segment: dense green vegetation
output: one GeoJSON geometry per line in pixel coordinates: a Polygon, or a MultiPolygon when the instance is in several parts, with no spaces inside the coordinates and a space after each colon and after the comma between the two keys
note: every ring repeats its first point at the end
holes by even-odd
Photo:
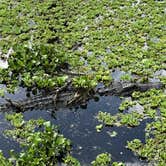
{"type": "Polygon", "coordinates": [[[12,153],[11,158],[7,159],[2,159],[4,163],[5,162],[10,164],[8,165],[13,165],[13,164],[21,166],[30,165],[38,166],[39,165],[48,165],[52,166],[57,164],[57,162],[61,160],[62,161],[67,159],[64,158],[68,157],[71,145],[70,140],[67,139],[62,136],[64,135],[60,135],[57,128],[50,123],[49,121],[45,121],[42,119],[25,121],[22,114],[18,114],[9,114],[5,117],[10,121],[14,128],[10,130],[5,130],[5,135],[14,139],[17,141],[24,147],[20,154],[16,155],[17,154],[12,153]]]}
{"type": "Polygon", "coordinates": [[[75,85],[80,86],[91,87],[95,86],[98,81],[111,81],[110,70],[119,67],[128,72],[142,76],[142,81],[152,76],[155,71],[165,68],[165,63],[166,58],[164,54],[165,50],[164,43],[164,16],[165,12],[164,7],[165,2],[161,1],[145,0],[138,3],[132,0],[124,1],[110,1],[106,0],[102,1],[93,0],[85,1],[76,0],[58,1],[53,0],[41,1],[25,0],[21,1],[1,0],[0,13],[0,49],[3,54],[7,53],[10,48],[15,52],[10,56],[9,63],[9,68],[0,72],[1,77],[1,82],[6,83],[10,88],[10,85],[17,85],[21,83],[27,86],[36,86],[40,88],[45,87],[52,87],[58,85],[62,85],[68,77],[62,72],[61,74],[62,69],[69,69],[78,73],[86,73],[85,76],[79,76],[75,78],[75,85]]]}
{"type": "MultiPolygon", "coordinates": [[[[166,2],[164,1],[144,0],[140,1],[134,0],[74,0],[20,0],[0,0],[0,60],[5,62],[6,55],[12,50],[7,60],[9,64],[9,68],[4,68],[0,67],[0,84],[5,84],[9,92],[13,92],[17,86],[24,86],[32,88],[52,88],[62,86],[67,80],[71,80],[74,87],[93,88],[100,82],[107,84],[113,81],[111,73],[117,67],[128,73],[120,79],[127,81],[133,81],[145,82],[154,77],[166,86],[166,78],[164,74],[155,74],[166,68],[166,59],[165,34],[166,26],[164,25],[166,12],[165,8],[166,2]]],[[[139,155],[153,162],[157,165],[163,165],[166,161],[166,154],[164,150],[166,143],[166,93],[164,88],[160,90],[150,90],[144,93],[138,92],[133,92],[131,100],[124,100],[119,109],[121,112],[113,116],[108,113],[99,112],[97,118],[102,123],[95,128],[100,131],[104,125],[110,126],[115,125],[126,125],[131,127],[139,125],[144,118],[152,118],[154,122],[147,124],[146,143],[142,144],[139,140],[134,140],[128,143],[128,148],[134,151],[139,155]],[[128,112],[125,111],[136,104],[142,105],[143,109],[142,115],[138,111],[128,112]]],[[[19,133],[19,141],[25,142],[24,137],[28,138],[30,142],[26,141],[27,149],[14,159],[16,163],[24,165],[38,163],[43,164],[49,163],[54,164],[63,153],[68,157],[63,161],[72,165],[80,165],[75,159],[66,154],[69,150],[70,145],[69,140],[58,134],[57,130],[47,122],[39,121],[44,127],[44,132],[34,132],[34,121],[25,122],[20,115],[13,120],[9,115],[8,117],[17,130],[8,131],[7,134],[12,134],[16,140],[19,133]],[[38,154],[40,158],[35,157],[36,153],[34,148],[39,148],[40,141],[44,141],[38,154]],[[60,140],[59,143],[55,142],[54,137],[60,140]],[[56,152],[51,149],[58,148],[56,152]],[[49,139],[40,139],[44,137],[49,139]],[[49,152],[49,156],[45,154],[49,152]]],[[[92,166],[103,161],[107,163],[111,162],[110,157],[107,161],[108,153],[95,158],[99,161],[92,162],[92,166]]],[[[11,162],[0,155],[0,161],[6,165],[11,165],[11,162]]],[[[3,89],[1,89],[0,94],[3,95],[3,89]]]]}

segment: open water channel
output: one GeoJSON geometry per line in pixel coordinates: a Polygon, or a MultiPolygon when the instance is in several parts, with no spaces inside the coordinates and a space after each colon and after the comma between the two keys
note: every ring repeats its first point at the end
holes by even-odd
{"type": "MultiPolygon", "coordinates": [[[[142,161],[129,150],[125,146],[127,145],[127,141],[137,138],[144,142],[145,136],[144,130],[148,120],[144,120],[139,126],[134,128],[120,127],[105,127],[101,132],[97,132],[95,128],[99,123],[95,117],[99,111],[104,111],[112,113],[110,114],[115,114],[118,112],[118,108],[122,100],[117,96],[100,96],[98,101],[90,100],[87,105],[87,108],[71,108],[73,109],[65,108],[61,108],[56,112],[56,116],[54,117],[51,115],[50,110],[44,109],[37,109],[29,111],[24,112],[24,116],[26,120],[33,118],[34,119],[41,117],[46,120],[50,120],[54,124],[58,125],[61,133],[72,141],[72,155],[80,161],[82,166],[88,166],[92,160],[94,160],[97,155],[101,153],[106,152],[111,153],[113,161],[118,161],[125,162],[129,166],[136,166],[147,165],[146,162],[142,161]],[[117,135],[115,137],[111,137],[108,133],[113,131],[117,132],[117,135]]],[[[4,113],[0,113],[0,148],[3,152],[5,156],[9,156],[9,150],[13,149],[17,152],[19,152],[20,148],[18,144],[10,139],[5,137],[3,134],[4,129],[11,127],[8,122],[4,118],[4,113]]],[[[16,100],[26,98],[26,91],[22,88],[14,95],[5,94],[9,97],[16,100]]],[[[0,102],[5,102],[1,97],[0,102]]]]}

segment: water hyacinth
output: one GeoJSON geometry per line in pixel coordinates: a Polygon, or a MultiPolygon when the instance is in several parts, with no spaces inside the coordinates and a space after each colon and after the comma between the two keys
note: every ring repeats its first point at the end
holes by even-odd
{"type": "MultiPolygon", "coordinates": [[[[71,81],[71,85],[76,89],[93,89],[100,84],[107,86],[113,83],[121,82],[130,83],[128,82],[137,83],[158,82],[164,84],[160,90],[152,89],[145,92],[141,92],[137,91],[132,93],[131,100],[123,100],[119,108],[121,112],[115,115],[105,112],[99,112],[97,118],[101,124],[96,126],[97,132],[101,131],[104,126],[120,126],[125,125],[129,127],[134,127],[139,125],[144,118],[151,118],[153,122],[148,124],[146,128],[146,140],[144,144],[137,139],[128,143],[128,148],[157,165],[164,165],[166,162],[165,146],[166,103],[165,105],[166,95],[165,91],[166,81],[165,30],[165,16],[166,12],[165,5],[165,1],[153,0],[130,0],[126,1],[122,0],[116,1],[105,0],[101,1],[95,0],[84,1],[76,0],[75,1],[69,0],[58,1],[52,0],[14,0],[1,0],[0,9],[0,84],[6,84],[8,92],[14,92],[15,88],[19,86],[23,86],[28,88],[47,89],[54,89],[58,87],[63,87],[67,81],[71,81]]],[[[48,122],[45,125],[45,133],[33,133],[30,139],[34,141],[29,148],[33,153],[22,152],[19,163],[26,162],[21,165],[27,165],[26,157],[29,157],[30,162],[36,152],[33,148],[33,146],[38,150],[37,146],[41,141],[41,137],[46,137],[44,144],[50,143],[54,147],[47,147],[50,151],[51,157],[46,158],[41,154],[41,158],[35,158],[36,166],[42,160],[42,164],[55,155],[53,149],[58,143],[61,152],[68,148],[69,142],[62,136],[55,132],[48,122]],[[52,139],[52,136],[57,134],[59,140],[56,144],[52,139]]],[[[92,165],[109,165],[111,162],[111,156],[107,152],[98,156],[92,165]]],[[[16,116],[13,125],[21,130],[25,122],[16,116]]],[[[80,165],[77,161],[68,154],[64,160],[64,162],[71,164],[80,165]]],[[[6,160],[0,151],[0,159],[6,165],[11,165],[10,161],[6,160]]],[[[0,95],[4,97],[4,91],[1,87],[0,95]]],[[[123,163],[112,163],[112,165],[123,165],[123,163]]],[[[42,148],[41,153],[45,152],[42,148]]]]}

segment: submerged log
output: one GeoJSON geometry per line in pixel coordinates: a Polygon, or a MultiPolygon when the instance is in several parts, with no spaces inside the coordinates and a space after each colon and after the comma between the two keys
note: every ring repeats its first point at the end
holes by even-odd
{"type": "Polygon", "coordinates": [[[105,88],[101,88],[96,91],[101,95],[106,94],[123,95],[129,95],[134,91],[139,91],[144,92],[150,89],[160,89],[164,86],[163,85],[161,82],[155,83],[129,83],[122,82],[118,82],[111,84],[109,87],[105,88]]]}
{"type": "Polygon", "coordinates": [[[14,101],[8,98],[6,98],[7,103],[5,104],[0,105],[0,111],[5,111],[14,110],[17,112],[23,112],[30,109],[39,108],[43,108],[48,106],[55,109],[61,107],[68,107],[75,106],[79,105],[83,103],[85,105],[86,101],[87,101],[91,98],[92,98],[96,95],[129,95],[134,91],[139,91],[143,92],[153,88],[157,89],[161,89],[163,86],[163,84],[159,82],[160,83],[131,83],[117,82],[113,83],[108,87],[98,88],[97,90],[79,89],[69,88],[69,84],[72,82],[67,82],[63,87],[47,93],[34,96],[25,100],[19,101],[14,101]]]}

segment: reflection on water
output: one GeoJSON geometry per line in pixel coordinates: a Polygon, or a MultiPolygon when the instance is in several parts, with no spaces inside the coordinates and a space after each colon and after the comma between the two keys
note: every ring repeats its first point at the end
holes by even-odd
{"type": "MultiPolygon", "coordinates": [[[[58,125],[61,133],[67,138],[71,139],[73,147],[72,148],[72,155],[81,161],[81,165],[89,165],[91,161],[95,159],[96,156],[100,153],[107,152],[111,154],[113,161],[122,161],[128,163],[139,163],[140,166],[142,162],[130,151],[125,148],[127,141],[137,138],[144,142],[144,130],[147,120],[142,122],[140,126],[134,128],[118,127],[107,127],[103,129],[100,133],[96,132],[95,126],[99,124],[95,117],[99,111],[106,111],[112,114],[116,114],[118,112],[118,108],[121,101],[119,97],[115,96],[102,96],[98,102],[91,100],[89,101],[86,109],[79,108],[75,109],[59,108],[59,111],[56,112],[56,118],[51,116],[50,111],[46,110],[38,110],[28,111],[24,113],[25,119],[29,119],[33,118],[36,119],[40,117],[44,118],[46,120],[50,120],[54,124],[58,125]],[[114,131],[118,132],[116,137],[109,137],[108,131],[114,131]]],[[[1,120],[0,127],[0,147],[4,152],[6,156],[9,149],[14,149],[19,152],[19,146],[15,143],[8,139],[5,139],[2,135],[2,130],[8,127],[7,123],[4,119],[3,115],[1,113],[0,120],[1,120]]]]}

